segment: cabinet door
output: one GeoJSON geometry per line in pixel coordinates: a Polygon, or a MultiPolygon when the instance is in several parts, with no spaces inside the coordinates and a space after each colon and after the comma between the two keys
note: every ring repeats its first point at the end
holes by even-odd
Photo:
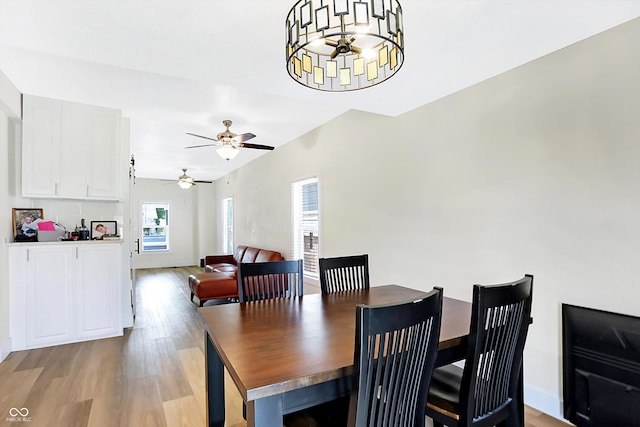
{"type": "Polygon", "coordinates": [[[121,114],[119,110],[97,107],[88,107],[86,119],[86,144],[88,148],[87,167],[87,196],[92,198],[111,199],[116,199],[120,198],[121,176],[121,161],[120,157],[121,137],[120,133],[121,125],[121,114]]]}
{"type": "Polygon", "coordinates": [[[61,107],[60,132],[61,138],[60,155],[61,169],[65,173],[61,173],[56,195],[63,198],[84,198],[87,194],[87,183],[86,179],[87,169],[86,157],[88,152],[87,148],[86,131],[86,106],[79,104],[66,102],[62,102],[61,107]]]}
{"type": "Polygon", "coordinates": [[[29,197],[56,196],[59,184],[60,170],[60,129],[61,107],[59,102],[51,99],[24,95],[24,102],[22,160],[22,197],[29,197]]]}
{"type": "Polygon", "coordinates": [[[25,276],[26,316],[26,346],[31,348],[70,342],[74,339],[73,308],[73,276],[72,272],[73,248],[50,247],[32,247],[27,249],[25,276]]]}
{"type": "Polygon", "coordinates": [[[120,246],[116,244],[105,243],[95,245],[79,246],[77,250],[76,271],[76,336],[78,340],[106,337],[121,334],[121,323],[119,293],[120,277],[120,246]]]}

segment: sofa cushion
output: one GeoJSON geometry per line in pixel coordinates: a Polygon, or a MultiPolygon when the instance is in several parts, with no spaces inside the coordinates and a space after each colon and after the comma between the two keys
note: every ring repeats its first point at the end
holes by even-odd
{"type": "Polygon", "coordinates": [[[189,276],[189,284],[192,292],[202,301],[209,299],[237,297],[237,280],[233,273],[215,272],[213,273],[202,273],[189,276]]]}
{"type": "Polygon", "coordinates": [[[242,245],[238,245],[234,252],[233,257],[235,261],[236,265],[241,262],[242,262],[242,258],[247,248],[247,246],[242,245]]]}
{"type": "Polygon", "coordinates": [[[217,264],[206,265],[205,268],[205,272],[230,272],[234,273],[237,269],[237,265],[228,263],[215,263],[217,264]]]}
{"type": "Polygon", "coordinates": [[[255,260],[260,250],[259,248],[249,247],[247,247],[242,258],[241,262],[244,263],[250,263],[255,262],[255,260]]]}
{"type": "Polygon", "coordinates": [[[260,262],[267,262],[282,261],[284,260],[280,252],[279,252],[268,250],[261,249],[256,257],[255,261],[253,261],[257,263],[260,262]]]}

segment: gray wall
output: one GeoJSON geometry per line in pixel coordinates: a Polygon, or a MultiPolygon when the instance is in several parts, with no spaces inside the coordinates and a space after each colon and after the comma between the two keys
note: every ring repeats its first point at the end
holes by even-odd
{"type": "Polygon", "coordinates": [[[224,196],[235,195],[235,244],[248,244],[279,250],[290,257],[290,183],[316,174],[320,179],[321,256],[369,253],[372,284],[395,283],[428,291],[435,285],[444,286],[446,295],[470,301],[472,283],[498,283],[534,273],[534,322],[527,343],[525,361],[526,402],[559,418],[561,413],[561,350],[560,307],[565,302],[640,316],[637,285],[640,226],[640,50],[640,20],[635,20],[393,119],[353,110],[219,180],[216,189],[217,207],[224,196]]]}

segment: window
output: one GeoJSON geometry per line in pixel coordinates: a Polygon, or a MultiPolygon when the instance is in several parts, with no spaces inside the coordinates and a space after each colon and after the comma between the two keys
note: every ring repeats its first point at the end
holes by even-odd
{"type": "Polygon", "coordinates": [[[229,254],[233,253],[233,198],[226,198],[222,200],[223,204],[222,208],[223,208],[222,216],[223,218],[223,248],[222,246],[223,253],[229,254]]]}
{"type": "Polygon", "coordinates": [[[318,279],[318,255],[319,233],[318,178],[312,178],[293,183],[291,188],[292,194],[292,242],[294,259],[303,259],[305,276],[318,279]]]}
{"type": "Polygon", "coordinates": [[[169,203],[162,203],[142,202],[141,208],[142,238],[142,252],[148,252],[169,251],[169,203]]]}

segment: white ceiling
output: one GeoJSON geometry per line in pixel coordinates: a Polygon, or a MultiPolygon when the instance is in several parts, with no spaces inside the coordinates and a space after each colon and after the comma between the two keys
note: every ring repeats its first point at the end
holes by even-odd
{"type": "Polygon", "coordinates": [[[207,141],[186,135],[185,131],[212,136],[224,130],[222,119],[233,119],[232,132],[251,132],[257,135],[251,142],[279,147],[350,109],[355,109],[395,116],[425,104],[639,16],[640,0],[402,0],[406,38],[404,67],[390,80],[372,88],[349,93],[326,93],[304,88],[287,75],[284,57],[284,19],[295,0],[0,0],[0,68],[22,93],[119,108],[131,121],[131,151],[136,157],[137,176],[148,178],[177,178],[184,166],[194,179],[216,179],[269,151],[243,149],[235,159],[227,162],[218,157],[214,148],[184,149],[207,141]]]}

